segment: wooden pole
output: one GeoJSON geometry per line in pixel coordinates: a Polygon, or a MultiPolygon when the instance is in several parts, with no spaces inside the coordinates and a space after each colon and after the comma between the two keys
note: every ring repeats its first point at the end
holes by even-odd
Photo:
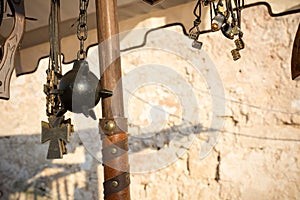
{"type": "Polygon", "coordinates": [[[127,124],[126,120],[124,117],[123,96],[121,78],[122,71],[121,71],[120,48],[119,39],[118,35],[119,31],[117,13],[117,0],[95,0],[96,4],[97,27],[99,47],[99,59],[101,78],[101,88],[114,91],[113,97],[102,99],[102,119],[100,119],[99,127],[102,138],[102,149],[104,172],[104,199],[109,200],[130,200],[130,190],[129,186],[130,182],[128,156],[128,145],[127,124]],[[120,86],[116,89],[117,84],[120,86]]]}

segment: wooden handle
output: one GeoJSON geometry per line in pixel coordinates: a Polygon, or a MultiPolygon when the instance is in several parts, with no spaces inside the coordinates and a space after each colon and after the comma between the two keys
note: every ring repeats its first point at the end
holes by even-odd
{"type": "MultiPolygon", "coordinates": [[[[104,167],[104,198],[107,200],[130,200],[130,190],[129,186],[130,182],[129,172],[128,155],[127,150],[128,152],[128,138],[127,133],[118,133],[120,134],[115,134],[111,136],[104,137],[102,141],[103,146],[103,150],[110,149],[106,153],[113,155],[117,155],[109,159],[105,160],[103,165],[104,167]],[[124,145],[119,145],[123,143],[124,145]]],[[[108,158],[107,154],[103,153],[103,157],[105,154],[108,158]]]]}
{"type": "Polygon", "coordinates": [[[121,80],[121,66],[119,40],[119,32],[117,12],[117,0],[96,0],[97,29],[99,46],[99,60],[101,76],[101,85],[102,89],[106,89],[114,92],[112,97],[102,99],[102,116],[103,118],[100,122],[100,129],[108,129],[113,131],[110,133],[102,133],[102,143],[103,148],[102,152],[104,164],[104,199],[109,200],[130,200],[130,192],[129,185],[130,183],[128,157],[128,136],[125,129],[122,131],[114,127],[106,127],[101,121],[108,119],[116,121],[116,118],[124,118],[123,95],[122,84],[117,85],[121,80]]]}

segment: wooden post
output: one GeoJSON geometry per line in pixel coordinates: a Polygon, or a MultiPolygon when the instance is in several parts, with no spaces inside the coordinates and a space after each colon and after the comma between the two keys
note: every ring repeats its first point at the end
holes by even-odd
{"type": "Polygon", "coordinates": [[[123,98],[121,79],[122,71],[121,71],[120,48],[119,39],[118,35],[119,31],[117,13],[117,0],[95,0],[96,4],[97,27],[99,47],[99,59],[101,78],[101,87],[109,90],[114,91],[113,97],[102,99],[102,119],[100,119],[99,127],[102,139],[102,149],[104,172],[104,199],[109,200],[130,200],[130,190],[129,186],[130,182],[128,156],[128,143],[127,126],[127,122],[124,117],[123,98]],[[119,86],[117,90],[116,89],[117,83],[119,86]]]}

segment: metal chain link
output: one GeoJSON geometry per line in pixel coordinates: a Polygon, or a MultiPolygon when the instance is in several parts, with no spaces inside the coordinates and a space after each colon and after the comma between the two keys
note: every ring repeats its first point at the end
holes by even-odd
{"type": "Polygon", "coordinates": [[[51,9],[49,19],[50,52],[48,68],[46,72],[47,74],[47,82],[44,86],[44,92],[46,95],[46,110],[47,116],[51,116],[56,114],[60,108],[60,103],[58,97],[57,90],[59,82],[59,76],[60,78],[62,72],[60,56],[61,56],[60,50],[59,31],[58,33],[60,17],[59,15],[60,7],[60,1],[58,0],[51,0],[51,9]]]}
{"type": "Polygon", "coordinates": [[[77,54],[77,59],[80,60],[82,55],[85,60],[86,56],[86,52],[84,48],[84,43],[87,38],[88,34],[87,17],[87,9],[89,1],[90,0],[80,0],[79,9],[80,9],[79,18],[79,22],[77,28],[77,37],[80,41],[80,49],[77,54]]]}

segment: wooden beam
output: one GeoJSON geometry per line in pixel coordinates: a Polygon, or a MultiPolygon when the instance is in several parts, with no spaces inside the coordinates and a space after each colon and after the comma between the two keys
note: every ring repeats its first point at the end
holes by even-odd
{"type": "MultiPolygon", "coordinates": [[[[113,97],[102,99],[102,119],[100,119],[100,131],[102,139],[102,149],[104,172],[104,199],[109,200],[130,200],[130,192],[129,185],[130,179],[129,175],[128,150],[128,136],[126,132],[127,130],[122,131],[122,129],[115,127],[113,123],[112,126],[105,126],[110,123],[120,121],[127,127],[126,121],[124,117],[123,96],[121,78],[122,72],[121,67],[119,39],[118,35],[119,31],[117,11],[117,0],[95,0],[96,4],[97,28],[99,47],[99,59],[101,78],[101,88],[110,90],[114,92],[113,97]],[[124,153],[118,154],[116,151],[121,151],[124,153]],[[103,131],[104,129],[110,133],[103,131]]],[[[117,122],[115,125],[118,126],[117,122]]]]}

